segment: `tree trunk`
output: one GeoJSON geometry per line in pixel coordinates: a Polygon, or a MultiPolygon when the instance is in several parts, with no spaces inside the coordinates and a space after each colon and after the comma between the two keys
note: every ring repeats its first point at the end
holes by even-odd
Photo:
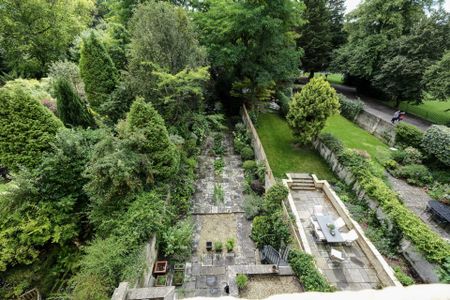
{"type": "Polygon", "coordinates": [[[314,79],[315,72],[314,71],[310,71],[309,74],[308,81],[312,79],[313,77],[314,79]]]}
{"type": "Polygon", "coordinates": [[[400,100],[397,96],[395,99],[395,106],[398,110],[399,109],[400,101],[400,100]]]}

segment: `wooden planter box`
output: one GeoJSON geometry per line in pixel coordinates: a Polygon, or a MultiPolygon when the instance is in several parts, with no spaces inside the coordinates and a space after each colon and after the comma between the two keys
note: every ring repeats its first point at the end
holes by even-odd
{"type": "Polygon", "coordinates": [[[166,286],[167,282],[167,275],[158,275],[156,278],[155,283],[155,287],[162,287],[166,286]]]}
{"type": "Polygon", "coordinates": [[[174,264],[174,270],[179,270],[184,271],[185,267],[185,264],[183,263],[178,263],[174,264]]]}
{"type": "Polygon", "coordinates": [[[166,274],[168,267],[168,261],[158,261],[155,263],[154,270],[154,274],[166,274]]]}
{"type": "Polygon", "coordinates": [[[184,271],[176,271],[174,272],[173,281],[173,285],[178,286],[179,286],[183,285],[184,279],[184,271]]]}

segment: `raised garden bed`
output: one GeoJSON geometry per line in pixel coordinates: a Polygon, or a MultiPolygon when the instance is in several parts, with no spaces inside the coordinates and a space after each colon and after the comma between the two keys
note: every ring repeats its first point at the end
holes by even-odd
{"type": "Polygon", "coordinates": [[[158,275],[156,278],[155,283],[155,287],[162,287],[166,286],[167,282],[167,275],[158,275]]]}
{"type": "Polygon", "coordinates": [[[173,281],[173,285],[177,286],[181,286],[183,284],[184,280],[184,271],[176,271],[174,272],[173,281]]]}
{"type": "Polygon", "coordinates": [[[168,265],[168,261],[158,261],[155,263],[154,270],[154,274],[165,274],[167,273],[168,265]]]}

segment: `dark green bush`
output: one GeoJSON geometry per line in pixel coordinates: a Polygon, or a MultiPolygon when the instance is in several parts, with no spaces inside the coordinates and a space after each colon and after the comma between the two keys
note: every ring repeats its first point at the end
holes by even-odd
{"type": "Polygon", "coordinates": [[[319,137],[320,141],[332,151],[335,155],[339,156],[344,150],[344,146],[342,142],[330,133],[323,133],[319,135],[319,137]]]}
{"type": "Polygon", "coordinates": [[[259,196],[253,192],[250,193],[245,195],[244,196],[243,208],[247,219],[252,219],[256,216],[259,215],[262,209],[263,203],[263,199],[259,196]]]}
{"type": "Polygon", "coordinates": [[[250,160],[254,158],[254,154],[253,150],[250,146],[246,146],[244,147],[243,147],[240,153],[243,160],[250,160]]]}
{"type": "Polygon", "coordinates": [[[280,113],[282,117],[286,117],[287,114],[289,110],[289,106],[290,98],[283,93],[280,92],[278,95],[278,97],[280,108],[280,113]]]}
{"type": "Polygon", "coordinates": [[[246,173],[248,173],[252,174],[256,171],[257,165],[256,161],[252,160],[247,160],[243,162],[243,168],[246,173]]]}
{"type": "Polygon", "coordinates": [[[426,131],[422,142],[422,146],[425,151],[433,155],[443,163],[448,166],[450,166],[450,128],[446,126],[433,125],[426,131]]]}
{"type": "Polygon", "coordinates": [[[340,111],[341,115],[350,120],[353,121],[354,119],[364,107],[364,104],[360,99],[354,100],[349,99],[343,95],[339,95],[340,109],[340,111]]]}
{"type": "Polygon", "coordinates": [[[406,147],[410,146],[416,148],[420,148],[421,146],[422,141],[423,137],[423,132],[415,126],[409,124],[402,122],[404,123],[398,123],[395,127],[396,136],[395,137],[395,143],[402,147],[406,147]]]}
{"type": "Polygon", "coordinates": [[[431,174],[428,169],[428,168],[423,165],[417,164],[409,164],[411,165],[400,166],[397,170],[393,172],[394,176],[404,178],[408,183],[419,186],[423,186],[427,184],[432,182],[432,178],[431,174]]]}
{"type": "Polygon", "coordinates": [[[421,152],[417,149],[412,147],[406,147],[408,148],[404,149],[405,155],[403,159],[402,163],[406,165],[409,164],[419,164],[422,162],[423,156],[421,152]]]}
{"type": "Polygon", "coordinates": [[[289,253],[289,262],[294,272],[304,287],[306,291],[331,292],[335,290],[327,281],[323,275],[319,272],[314,263],[314,258],[310,255],[305,253],[298,250],[291,250],[289,253]]]}
{"type": "Polygon", "coordinates": [[[436,181],[428,192],[430,196],[434,199],[442,202],[446,204],[450,204],[450,184],[444,184],[437,182],[436,181]]]}
{"type": "Polygon", "coordinates": [[[251,239],[256,243],[257,247],[261,248],[265,245],[270,245],[276,249],[280,248],[282,244],[287,245],[289,244],[291,238],[290,235],[289,225],[287,220],[280,208],[279,210],[275,211],[270,215],[258,216],[253,219],[252,226],[251,239]]]}
{"type": "Polygon", "coordinates": [[[415,283],[414,279],[409,276],[402,271],[400,267],[397,266],[393,268],[395,273],[395,275],[400,282],[403,286],[409,286],[415,284],[415,283]]]}

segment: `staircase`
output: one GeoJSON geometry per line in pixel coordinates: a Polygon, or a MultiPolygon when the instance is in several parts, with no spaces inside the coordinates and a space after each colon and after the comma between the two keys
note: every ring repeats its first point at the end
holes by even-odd
{"type": "Polygon", "coordinates": [[[313,178],[312,178],[310,174],[301,174],[297,173],[295,174],[289,174],[289,178],[290,177],[292,181],[289,185],[291,190],[314,190],[316,189],[313,178]]]}

